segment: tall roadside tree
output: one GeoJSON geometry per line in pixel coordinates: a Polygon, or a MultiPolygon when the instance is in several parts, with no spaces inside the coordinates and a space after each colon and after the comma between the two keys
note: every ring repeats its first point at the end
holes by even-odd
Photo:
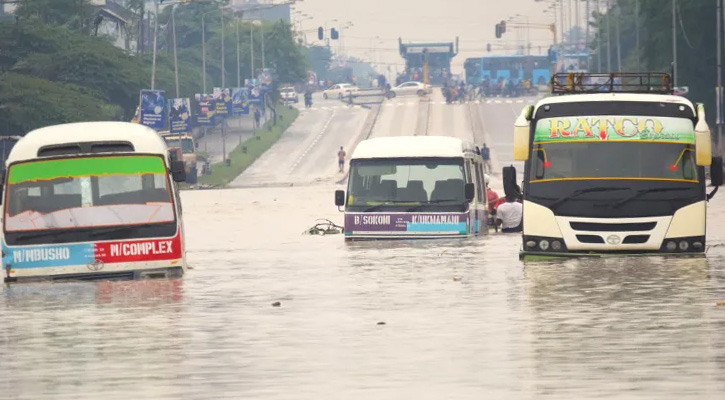
{"type": "Polygon", "coordinates": [[[62,25],[79,32],[88,33],[93,22],[94,10],[89,0],[21,0],[15,12],[18,17],[25,19],[37,19],[44,24],[53,25],[62,25]]]}

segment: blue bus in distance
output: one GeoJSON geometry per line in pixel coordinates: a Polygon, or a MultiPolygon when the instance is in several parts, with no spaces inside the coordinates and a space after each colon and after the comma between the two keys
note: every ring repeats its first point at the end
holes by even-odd
{"type": "Polygon", "coordinates": [[[496,55],[494,56],[486,56],[478,58],[469,58],[465,60],[464,65],[466,82],[470,84],[477,85],[481,83],[484,79],[495,82],[501,79],[526,80],[530,80],[533,85],[546,85],[550,80],[552,64],[547,56],[519,55],[496,55]]]}

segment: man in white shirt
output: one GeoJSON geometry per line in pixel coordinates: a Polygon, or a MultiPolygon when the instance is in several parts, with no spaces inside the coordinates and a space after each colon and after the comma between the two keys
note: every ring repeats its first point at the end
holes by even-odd
{"type": "Polygon", "coordinates": [[[502,233],[518,232],[522,232],[522,219],[523,211],[522,204],[515,201],[515,198],[511,196],[506,196],[506,202],[498,206],[496,210],[496,222],[502,226],[502,233]]]}

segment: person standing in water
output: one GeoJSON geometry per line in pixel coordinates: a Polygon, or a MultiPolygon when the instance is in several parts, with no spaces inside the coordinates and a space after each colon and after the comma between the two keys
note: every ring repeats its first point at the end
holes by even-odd
{"type": "Polygon", "coordinates": [[[344,172],[344,167],[346,155],[346,153],[343,148],[343,146],[340,146],[340,149],[337,154],[338,156],[339,172],[344,172]]]}

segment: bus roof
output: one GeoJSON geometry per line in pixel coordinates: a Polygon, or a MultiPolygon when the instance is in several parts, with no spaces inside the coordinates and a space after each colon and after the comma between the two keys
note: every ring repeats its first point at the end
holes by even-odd
{"type": "Polygon", "coordinates": [[[28,133],[15,144],[7,160],[8,164],[13,162],[34,159],[38,158],[38,152],[42,147],[49,146],[83,142],[104,141],[126,141],[132,144],[136,152],[142,153],[167,155],[167,148],[165,142],[154,130],[143,125],[125,122],[82,122],[50,126],[34,130],[28,133]]]}
{"type": "Polygon", "coordinates": [[[384,137],[365,140],[358,144],[353,153],[351,159],[396,158],[451,157],[462,157],[465,153],[475,154],[475,146],[471,143],[463,141],[457,138],[440,136],[399,136],[397,137],[384,137]]]}
{"type": "Polygon", "coordinates": [[[695,106],[687,99],[680,96],[656,94],[628,93],[593,93],[589,94],[577,94],[553,96],[542,99],[536,105],[534,109],[534,116],[539,108],[548,104],[574,103],[585,102],[610,102],[614,101],[627,102],[643,102],[666,103],[682,104],[690,108],[693,116],[696,116],[695,106]]]}

